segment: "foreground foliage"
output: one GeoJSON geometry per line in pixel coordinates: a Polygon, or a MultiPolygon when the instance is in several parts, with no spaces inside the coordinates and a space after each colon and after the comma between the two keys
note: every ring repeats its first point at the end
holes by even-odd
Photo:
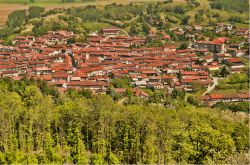
{"type": "Polygon", "coordinates": [[[148,105],[121,105],[115,102],[107,95],[92,95],[86,92],[77,92],[72,91],[64,95],[59,95],[55,89],[46,85],[39,81],[22,80],[15,82],[6,79],[0,81],[0,139],[0,163],[70,163],[85,164],[89,163],[93,164],[144,163],[211,163],[248,163],[244,152],[248,152],[248,118],[246,113],[235,113],[228,111],[218,111],[215,109],[196,108],[188,105],[177,110],[169,110],[163,107],[148,105]],[[237,156],[237,160],[233,158],[237,156]]]}

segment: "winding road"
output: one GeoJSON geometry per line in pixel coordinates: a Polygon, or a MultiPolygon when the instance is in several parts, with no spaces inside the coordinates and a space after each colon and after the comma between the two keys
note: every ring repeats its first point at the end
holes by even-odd
{"type": "Polygon", "coordinates": [[[202,95],[203,96],[211,92],[218,84],[218,78],[214,77],[212,77],[212,80],[213,78],[212,83],[213,81],[212,86],[210,84],[207,89],[202,95]]]}

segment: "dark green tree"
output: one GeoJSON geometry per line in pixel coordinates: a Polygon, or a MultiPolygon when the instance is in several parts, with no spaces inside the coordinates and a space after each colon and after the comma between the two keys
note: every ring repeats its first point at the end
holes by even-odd
{"type": "Polygon", "coordinates": [[[226,77],[230,74],[227,68],[225,66],[221,69],[220,73],[221,77],[226,77]]]}
{"type": "Polygon", "coordinates": [[[34,6],[30,6],[32,7],[29,7],[28,11],[29,15],[27,15],[31,18],[39,17],[41,13],[42,13],[46,10],[45,9],[44,7],[34,6]]]}

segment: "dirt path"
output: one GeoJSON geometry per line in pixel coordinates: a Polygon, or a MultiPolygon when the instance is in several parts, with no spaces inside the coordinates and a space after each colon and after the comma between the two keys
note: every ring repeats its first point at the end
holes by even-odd
{"type": "Polygon", "coordinates": [[[208,86],[207,90],[201,95],[204,96],[206,94],[210,93],[218,84],[218,78],[213,77],[213,82],[212,86],[208,86]]]}
{"type": "Polygon", "coordinates": [[[118,104],[123,104],[123,103],[126,99],[126,97],[122,98],[122,99],[118,101],[118,104]]]}

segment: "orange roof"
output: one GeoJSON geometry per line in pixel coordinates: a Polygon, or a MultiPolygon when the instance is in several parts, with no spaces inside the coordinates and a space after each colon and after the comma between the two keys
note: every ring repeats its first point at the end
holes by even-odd
{"type": "Polygon", "coordinates": [[[55,78],[67,78],[68,76],[69,75],[65,72],[60,72],[62,71],[53,73],[52,77],[55,78]]]}
{"type": "Polygon", "coordinates": [[[243,61],[239,58],[231,58],[227,60],[229,61],[227,62],[236,63],[241,62],[243,61]]]}
{"type": "Polygon", "coordinates": [[[82,70],[78,70],[74,73],[73,77],[85,77],[83,78],[87,77],[87,74],[81,71],[82,70]]]}
{"type": "Polygon", "coordinates": [[[119,93],[123,93],[127,91],[126,90],[125,88],[115,88],[115,90],[114,88],[115,92],[119,93]]]}
{"type": "Polygon", "coordinates": [[[163,75],[162,78],[165,79],[171,79],[176,78],[176,76],[170,75],[163,75]]]}
{"type": "Polygon", "coordinates": [[[243,94],[239,94],[239,98],[250,98],[250,97],[249,93],[245,93],[243,94]]]}
{"type": "Polygon", "coordinates": [[[85,81],[71,81],[67,84],[70,86],[108,86],[108,83],[104,82],[99,82],[85,81]]]}
{"type": "Polygon", "coordinates": [[[220,99],[224,98],[224,95],[222,94],[210,94],[210,98],[213,99],[220,99]]]}
{"type": "Polygon", "coordinates": [[[226,37],[220,37],[215,39],[212,41],[215,43],[224,43],[230,39],[226,37]]]}
{"type": "Polygon", "coordinates": [[[42,76],[37,76],[37,78],[47,81],[48,81],[52,80],[52,76],[50,75],[40,75],[42,76]]]}

